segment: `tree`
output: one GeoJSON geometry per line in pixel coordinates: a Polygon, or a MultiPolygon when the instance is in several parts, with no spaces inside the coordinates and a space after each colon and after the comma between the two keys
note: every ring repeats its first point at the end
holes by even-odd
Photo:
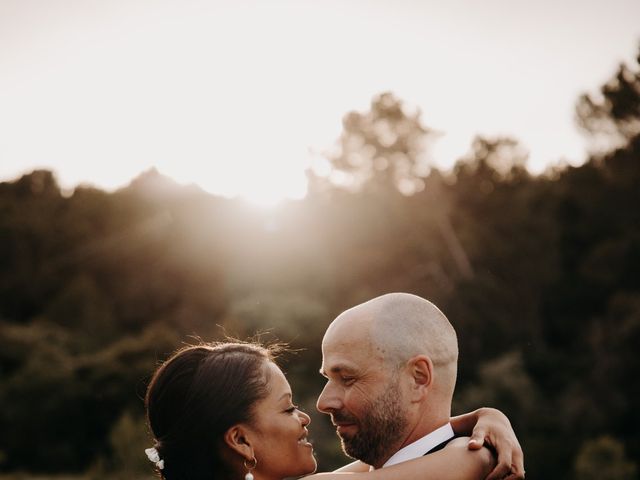
{"type": "Polygon", "coordinates": [[[435,136],[435,132],[422,124],[420,110],[409,113],[401,100],[388,91],[374,97],[369,111],[363,113],[352,111],[343,118],[343,132],[339,140],[338,152],[328,156],[334,172],[330,178],[334,183],[354,189],[386,190],[397,189],[406,194],[411,194],[422,189],[424,185],[422,178],[426,173],[426,145],[435,136]]]}
{"type": "Polygon", "coordinates": [[[585,442],[576,459],[574,468],[577,480],[636,480],[637,465],[626,458],[623,444],[617,440],[609,436],[603,436],[599,438],[585,442]]]}
{"type": "MultiPolygon", "coordinates": [[[[511,180],[527,175],[526,164],[528,153],[524,147],[515,139],[508,137],[498,137],[492,138],[477,136],[473,140],[470,152],[457,163],[455,168],[458,176],[463,173],[478,175],[491,182],[502,180],[511,180]]],[[[493,185],[481,185],[482,190],[492,189],[493,185]]]]}
{"type": "Polygon", "coordinates": [[[640,50],[635,65],[630,67],[624,64],[620,66],[615,76],[602,86],[597,94],[585,94],[581,96],[576,106],[576,113],[578,124],[596,141],[606,142],[609,147],[622,145],[640,133],[640,50]]]}

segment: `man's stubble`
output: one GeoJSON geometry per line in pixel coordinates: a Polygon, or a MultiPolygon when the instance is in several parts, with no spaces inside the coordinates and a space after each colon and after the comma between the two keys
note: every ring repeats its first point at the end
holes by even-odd
{"type": "Polygon", "coordinates": [[[368,415],[357,421],[354,417],[337,412],[333,412],[334,421],[356,421],[359,429],[352,437],[340,437],[343,450],[348,456],[360,460],[369,465],[380,466],[382,461],[386,461],[397,448],[403,433],[407,426],[408,422],[404,415],[399,386],[399,379],[395,378],[386,390],[369,405],[367,409],[368,415]]]}

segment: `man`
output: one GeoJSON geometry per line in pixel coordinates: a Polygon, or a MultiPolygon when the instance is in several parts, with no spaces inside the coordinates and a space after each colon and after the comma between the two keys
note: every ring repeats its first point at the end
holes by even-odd
{"type": "Polygon", "coordinates": [[[328,380],[317,402],[317,409],[331,416],[346,454],[376,468],[382,468],[438,450],[454,437],[453,423],[458,431],[467,432],[476,423],[468,448],[481,448],[486,438],[498,452],[498,465],[486,479],[507,478],[511,480],[524,478],[522,452],[506,417],[496,410],[486,409],[451,419],[451,403],[456,380],[458,350],[456,333],[444,314],[434,305],[421,297],[404,293],[393,293],[379,297],[347,310],[337,317],[328,328],[322,342],[323,361],[321,372],[328,380]]]}

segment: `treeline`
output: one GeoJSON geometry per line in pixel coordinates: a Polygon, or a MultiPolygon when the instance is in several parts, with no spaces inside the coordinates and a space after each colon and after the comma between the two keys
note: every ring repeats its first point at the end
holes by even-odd
{"type": "MultiPolygon", "coordinates": [[[[422,170],[431,130],[422,125],[419,113],[408,115],[392,93],[374,98],[370,111],[347,114],[330,177],[310,176],[309,196],[266,212],[189,187],[178,186],[156,172],[148,172],[114,194],[81,185],[69,195],[59,189],[52,171],[36,171],[0,186],[0,471],[69,472],[150,472],[142,451],[149,443],[142,416],[142,398],[149,375],[160,360],[194,335],[210,341],[229,335],[244,338],[262,330],[300,350],[284,361],[298,401],[311,414],[324,380],[319,375],[321,334],[337,313],[357,303],[390,291],[407,291],[431,299],[443,309],[458,331],[461,350],[455,412],[490,404],[509,414],[525,450],[528,479],[635,479],[640,455],[640,356],[640,101],[639,68],[624,66],[596,95],[581,97],[577,110],[581,124],[592,137],[606,137],[616,147],[591,157],[583,166],[560,168],[532,177],[524,167],[526,156],[516,141],[506,138],[476,138],[468,155],[450,172],[422,170]]],[[[343,462],[335,436],[326,420],[314,414],[312,432],[324,470],[343,462]]]]}

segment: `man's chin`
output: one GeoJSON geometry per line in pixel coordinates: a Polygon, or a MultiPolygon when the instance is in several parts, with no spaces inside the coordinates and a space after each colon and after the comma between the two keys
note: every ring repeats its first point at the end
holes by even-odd
{"type": "Polygon", "coordinates": [[[345,441],[345,439],[341,439],[341,444],[342,450],[344,454],[351,458],[357,459],[356,455],[358,454],[352,450],[351,446],[348,441],[345,441]]]}
{"type": "Polygon", "coordinates": [[[350,434],[343,433],[338,435],[341,441],[342,451],[343,449],[344,453],[353,458],[356,458],[357,452],[356,451],[359,443],[358,439],[355,434],[348,433],[350,434]]]}
{"type": "Polygon", "coordinates": [[[343,440],[341,443],[342,450],[345,455],[356,460],[365,461],[364,459],[363,452],[354,447],[354,445],[350,443],[343,440]]]}

